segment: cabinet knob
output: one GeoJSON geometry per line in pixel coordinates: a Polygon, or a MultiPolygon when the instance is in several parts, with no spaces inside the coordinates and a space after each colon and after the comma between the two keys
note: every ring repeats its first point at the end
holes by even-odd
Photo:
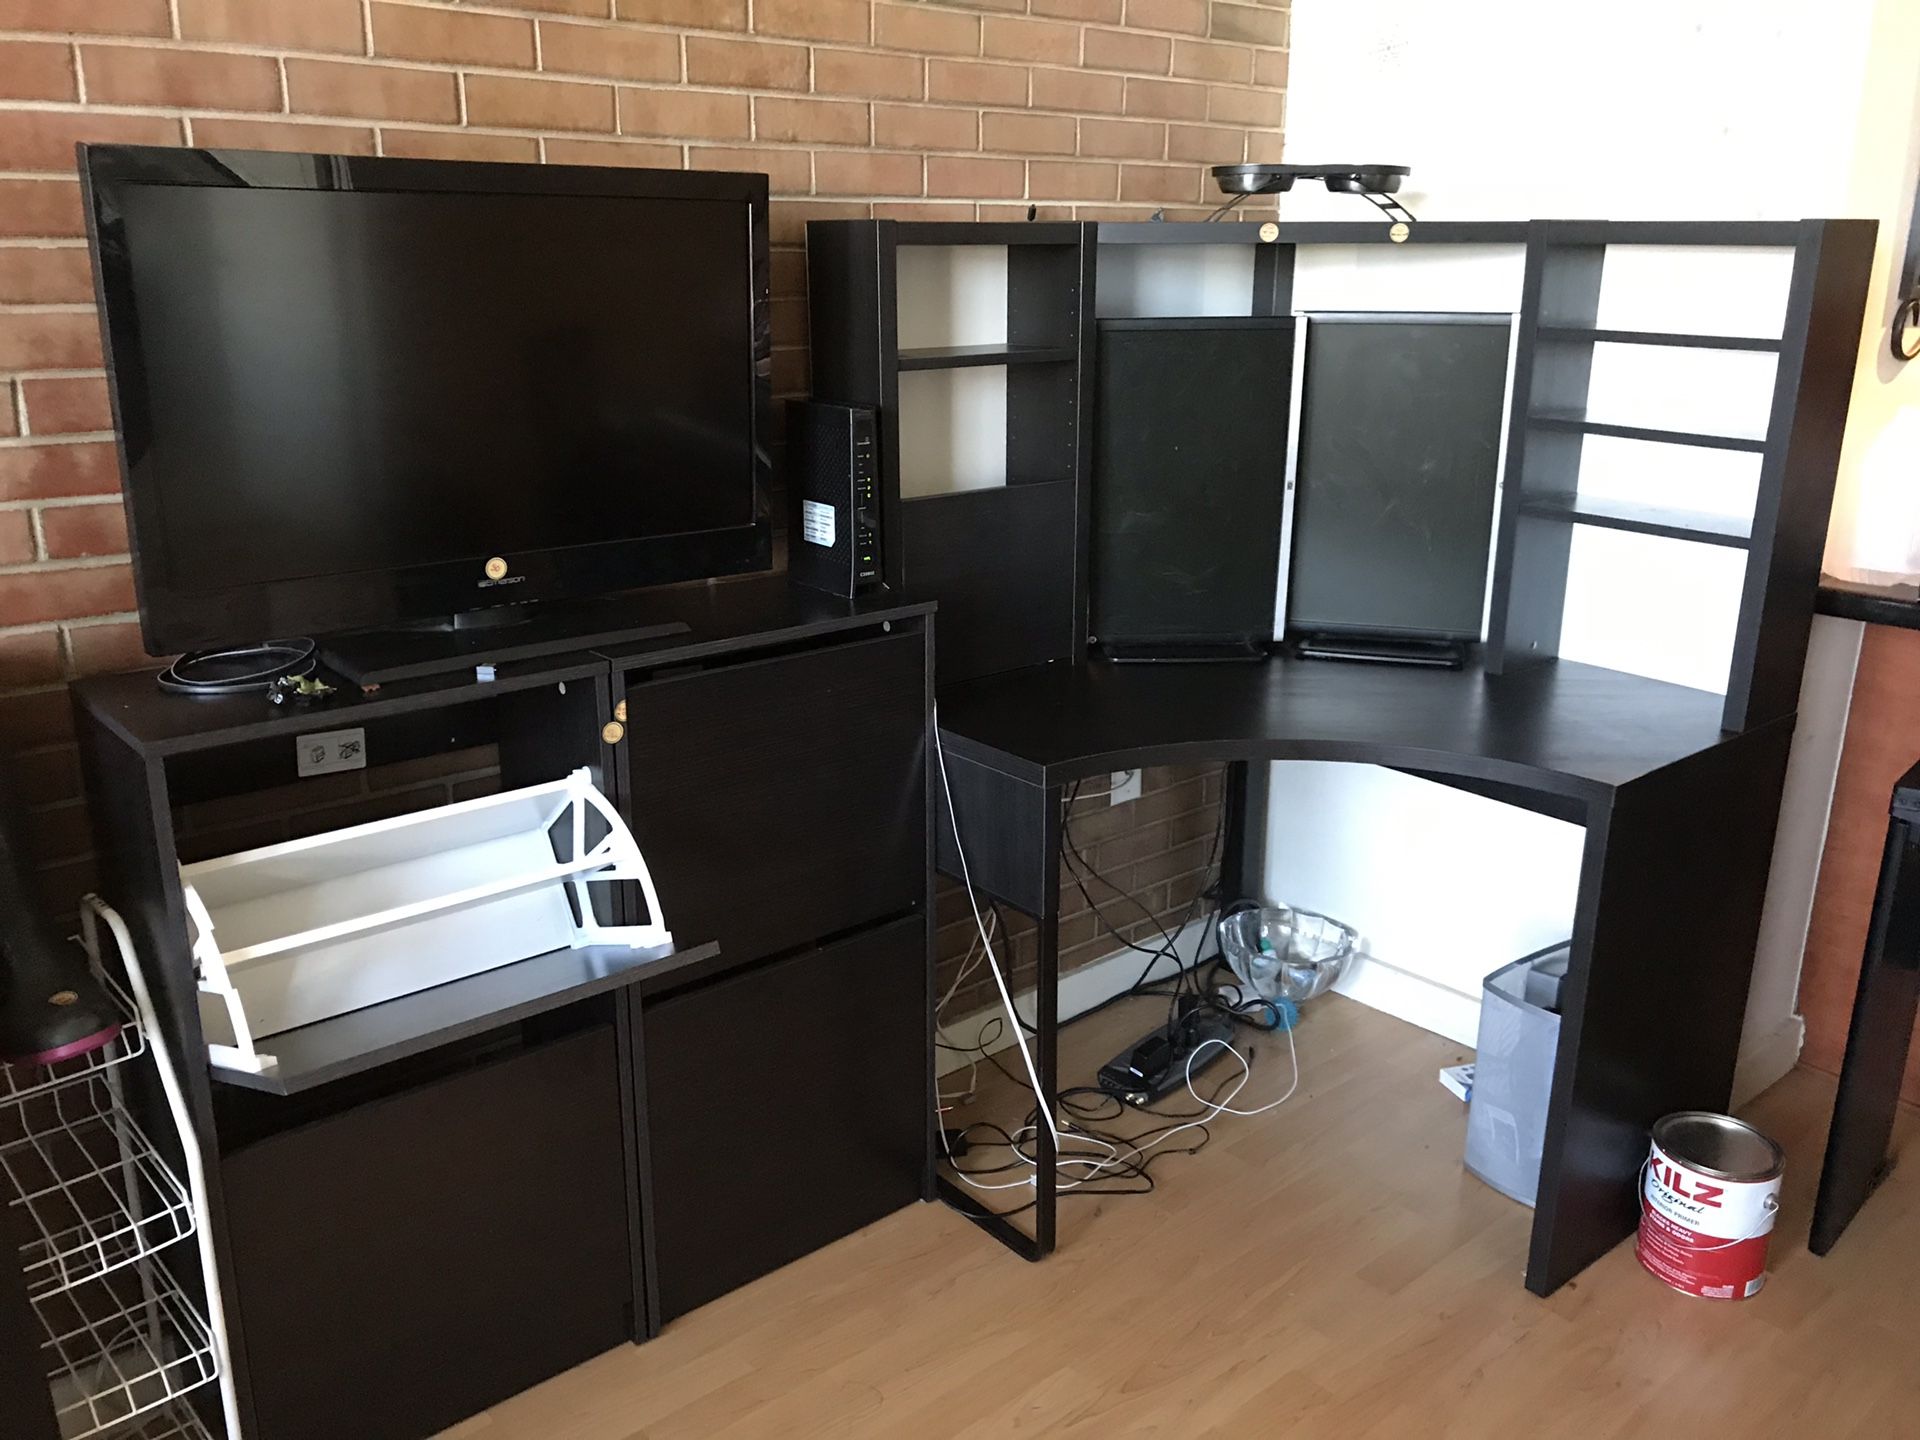
{"type": "Polygon", "coordinates": [[[628,717],[628,707],[626,699],[622,699],[615,705],[613,714],[615,720],[624,723],[628,717]]]}
{"type": "Polygon", "coordinates": [[[617,744],[624,738],[625,728],[623,724],[616,720],[604,725],[601,732],[603,742],[610,745],[617,744]]]}

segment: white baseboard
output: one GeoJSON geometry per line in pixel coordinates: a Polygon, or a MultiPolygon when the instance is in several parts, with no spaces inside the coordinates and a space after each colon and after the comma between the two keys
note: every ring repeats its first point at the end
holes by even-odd
{"type": "MultiPolygon", "coordinates": [[[[1136,950],[1120,949],[1062,976],[1058,988],[1058,1018],[1063,1024],[1127,990],[1139,979],[1148,959],[1136,950]]],[[[992,1005],[943,1023],[944,1045],[936,1051],[937,1074],[944,1075],[967,1068],[974,1056],[966,1047],[980,1047],[982,1035],[993,1033],[993,1022],[999,1021],[998,1034],[986,1044],[984,1053],[994,1053],[1014,1047],[1013,1028],[1006,1023],[1004,1009],[997,999],[992,1005]]],[[[1174,939],[1182,970],[1197,964],[1203,944],[1208,958],[1214,954],[1209,920],[1190,921],[1174,939]]],[[[1033,1019],[1036,990],[1029,988],[1014,993],[1015,1008],[1030,1024],[1033,1019]]],[[[1149,979],[1165,979],[1177,972],[1164,960],[1155,965],[1149,979]]]]}
{"type": "MultiPolygon", "coordinates": [[[[1480,996],[1465,994],[1427,978],[1396,968],[1372,956],[1357,954],[1335,989],[1348,997],[1473,1049],[1477,1045],[1480,996]]],[[[1804,1044],[1805,1026],[1800,1015],[1790,1015],[1766,1035],[1744,1037],[1734,1079],[1733,1104],[1741,1107],[1784,1077],[1796,1066],[1804,1044]]]]}
{"type": "Polygon", "coordinates": [[[1429,978],[1394,966],[1362,952],[1356,954],[1334,988],[1340,994],[1472,1049],[1477,1045],[1480,1005],[1479,993],[1467,994],[1429,978]]]}
{"type": "Polygon", "coordinates": [[[1744,1037],[1733,1083],[1733,1105],[1737,1108],[1743,1106],[1782,1078],[1797,1065],[1804,1044],[1806,1024],[1799,1014],[1791,1014],[1772,1030],[1764,1035],[1744,1037]]]}

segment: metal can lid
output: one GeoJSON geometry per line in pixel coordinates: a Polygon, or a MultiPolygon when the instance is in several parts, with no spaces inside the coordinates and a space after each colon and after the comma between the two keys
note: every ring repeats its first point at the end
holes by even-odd
{"type": "Polygon", "coordinates": [[[1755,1128],[1733,1117],[1711,1112],[1691,1111],[1670,1114],[1654,1124],[1651,1137],[1662,1152],[1690,1169],[1714,1178],[1740,1182],[1764,1182],[1778,1177],[1784,1169],[1784,1153],[1774,1141],[1755,1128]]]}

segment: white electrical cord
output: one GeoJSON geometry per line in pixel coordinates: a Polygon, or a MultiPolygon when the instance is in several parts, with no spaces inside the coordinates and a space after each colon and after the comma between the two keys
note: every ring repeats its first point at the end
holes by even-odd
{"type": "Polygon", "coordinates": [[[1014,1036],[1057,1153],[1061,1146],[1062,1137],[1052,1112],[1052,1102],[1042,1086],[1007,982],[995,952],[975,896],[963,842],[958,829],[957,818],[941,740],[937,702],[933,705],[932,724],[936,758],[955,846],[970,907],[1003,1005],[1012,1023],[1014,1036]]]}
{"type": "MultiPolygon", "coordinates": [[[[971,1099],[974,1095],[979,1066],[984,1047],[997,1037],[997,1031],[989,1038],[984,1025],[972,1047],[962,1047],[944,1026],[944,1016],[946,1008],[960,988],[977,967],[983,957],[980,947],[980,939],[977,935],[965,955],[954,979],[936,1005],[934,1015],[935,1040],[951,1050],[970,1054],[966,1087],[958,1093],[940,1092],[938,1097],[943,1111],[948,1104],[971,1099]]],[[[997,911],[989,914],[989,931],[998,926],[997,911]]],[[[997,1018],[991,1022],[997,1027],[997,1018]]]]}
{"type": "MultiPolygon", "coordinates": [[[[1255,1116],[1283,1105],[1297,1090],[1300,1078],[1297,1048],[1291,1027],[1286,1031],[1293,1070],[1291,1083],[1279,1098],[1254,1109],[1238,1110],[1230,1106],[1251,1079],[1251,1064],[1229,1041],[1215,1038],[1203,1042],[1188,1055],[1185,1072],[1186,1089],[1207,1113],[1161,1134],[1147,1145],[1131,1147],[1126,1151],[1098,1137],[1076,1133],[1069,1119],[1065,1135],[1053,1116],[1051,1104],[1046,1100],[1006,978],[993,948],[990,928],[978,907],[958,823],[941,740],[936,701],[932,717],[935,754],[961,874],[983,953],[990,967],[1032,1087],[1039,1110],[1054,1141],[1056,1168],[1073,1167],[1087,1171],[1081,1178],[1056,1187],[1064,1192],[1098,1178],[1102,1171],[1126,1165],[1157,1148],[1176,1135],[1201,1127],[1220,1115],[1255,1116]],[[1242,1074],[1221,1101],[1207,1101],[1194,1088],[1192,1078],[1194,1060],[1211,1045],[1224,1048],[1241,1064],[1242,1074]],[[1064,1153],[1066,1135],[1105,1147],[1105,1156],[1064,1153]]],[[[940,1138],[951,1168],[962,1182],[977,1190],[1002,1190],[1032,1187],[1035,1176],[1007,1182],[983,1182],[972,1179],[956,1165],[943,1125],[940,1138]]],[[[1013,1154],[1037,1170],[1037,1162],[1020,1149],[1021,1137],[1038,1132],[1029,1124],[1009,1135],[1013,1154]]],[[[936,1008],[936,1030],[940,1011],[975,964],[971,945],[961,971],[936,1008]]]]}
{"type": "MultiPolygon", "coordinates": [[[[1103,1171],[1131,1165],[1179,1134],[1205,1126],[1220,1115],[1256,1116],[1280,1107],[1296,1093],[1301,1078],[1296,1045],[1291,1028],[1287,1032],[1292,1072],[1289,1086],[1278,1098],[1256,1108],[1238,1109],[1231,1105],[1251,1080],[1251,1067],[1245,1056],[1224,1039],[1210,1039],[1195,1047],[1187,1062],[1185,1077],[1187,1090],[1206,1113],[1158,1135],[1149,1144],[1124,1150],[1094,1136],[1075,1137],[1108,1147],[1109,1155],[1059,1155],[1055,1164],[1061,1168],[1070,1166],[1086,1171],[1077,1179],[1056,1186],[1062,1193],[1097,1179],[1103,1171]],[[1192,1078],[1193,1062],[1211,1045],[1226,1049],[1241,1066],[1242,1074],[1222,1099],[1210,1101],[1199,1095],[1192,1078]]],[[[1029,1188],[1033,1183],[1032,1175],[1012,1182],[974,1182],[956,1168],[957,1177],[977,1190],[999,1190],[1029,1188]]],[[[1011,1152],[1028,1166],[1037,1168],[1037,1162],[1019,1147],[1023,1139],[1036,1133],[1033,1126],[1022,1126],[1009,1137],[1011,1152]]]]}
{"type": "Polygon", "coordinates": [[[1245,1057],[1227,1041],[1216,1038],[1205,1040],[1189,1054],[1186,1064],[1186,1087],[1195,1100],[1212,1109],[1215,1114],[1229,1114],[1239,1116],[1256,1116],[1272,1110],[1285,1103],[1296,1092],[1300,1078],[1299,1062],[1292,1026],[1284,1030],[1288,1040],[1293,1074],[1287,1090],[1276,1099],[1262,1106],[1244,1110],[1233,1108],[1230,1103],[1251,1079],[1251,1067],[1245,1057]],[[1210,1046],[1221,1046],[1241,1064],[1243,1073],[1240,1080],[1221,1102],[1204,1101],[1192,1085],[1193,1062],[1210,1046]]]}

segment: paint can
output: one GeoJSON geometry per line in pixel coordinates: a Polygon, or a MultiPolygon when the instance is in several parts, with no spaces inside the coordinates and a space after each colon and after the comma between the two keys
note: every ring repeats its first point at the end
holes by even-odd
{"type": "Polygon", "coordinates": [[[1745,1299],[1758,1292],[1765,1282],[1767,1251],[1779,1204],[1785,1157],[1777,1144],[1758,1130],[1730,1116],[1698,1111],[1670,1114],[1653,1126],[1651,1153],[1642,1175],[1642,1213],[1635,1252],[1645,1268],[1675,1289],[1704,1299],[1745,1299]]]}

